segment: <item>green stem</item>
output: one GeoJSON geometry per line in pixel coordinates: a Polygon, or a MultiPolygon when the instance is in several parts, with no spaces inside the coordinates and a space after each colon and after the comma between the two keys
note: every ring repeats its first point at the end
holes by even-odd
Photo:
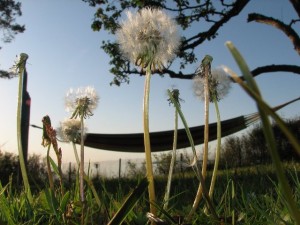
{"type": "Polygon", "coordinates": [[[196,196],[191,210],[188,216],[188,218],[192,218],[191,217],[195,212],[199,204],[202,197],[203,191],[203,185],[202,185],[205,181],[207,170],[208,152],[209,132],[209,101],[210,103],[209,94],[209,81],[208,76],[210,71],[209,70],[209,65],[204,66],[204,74],[205,72],[204,79],[204,109],[205,107],[204,118],[205,122],[204,127],[204,143],[203,156],[202,173],[202,177],[204,182],[199,182],[199,184],[196,196]]]}
{"type": "MultiPolygon", "coordinates": [[[[85,176],[84,167],[84,135],[81,135],[81,142],[80,159],[80,168],[79,173],[80,191],[80,195],[82,206],[81,223],[83,225],[85,224],[85,201],[84,184],[84,174],[85,176]]],[[[80,117],[81,125],[81,134],[83,134],[84,128],[84,117],[82,116],[80,117]]]]}
{"type": "Polygon", "coordinates": [[[72,142],[72,144],[73,148],[76,161],[78,166],[80,166],[80,161],[77,150],[76,146],[74,142],[72,142]]]}
{"type": "MultiPolygon", "coordinates": [[[[100,208],[101,204],[100,199],[93,183],[91,179],[87,176],[85,172],[84,173],[84,178],[87,183],[91,189],[96,201],[97,204],[100,208]]],[[[75,143],[73,141],[72,143],[74,152],[76,160],[78,166],[80,166],[80,162],[76,147],[75,143]]]]}
{"type": "Polygon", "coordinates": [[[18,94],[17,115],[17,137],[18,147],[20,166],[23,180],[24,184],[25,191],[27,195],[27,197],[31,205],[33,202],[33,198],[31,192],[30,186],[29,184],[27,172],[24,158],[23,151],[21,136],[21,128],[22,100],[22,87],[24,76],[25,71],[26,73],[26,67],[25,69],[26,62],[28,55],[24,53],[21,53],[20,57],[19,68],[19,81],[18,94]]]}
{"type": "MultiPolygon", "coordinates": [[[[218,220],[218,216],[216,212],[215,208],[212,202],[209,197],[207,189],[203,178],[201,172],[199,172],[199,169],[197,163],[193,166],[196,168],[196,174],[202,187],[204,200],[205,200],[206,204],[212,215],[216,220],[218,220]]],[[[173,98],[172,94],[169,89],[167,92],[178,113],[185,128],[189,142],[190,142],[194,157],[196,157],[193,159],[197,159],[197,157],[194,142],[187,123],[180,107],[176,100],[173,98]]],[[[193,214],[196,210],[196,208],[192,208],[190,212],[187,217],[186,221],[190,221],[192,218],[193,214]]],[[[195,206],[195,205],[196,204],[192,205],[195,206]]]]}
{"type": "Polygon", "coordinates": [[[167,183],[166,192],[164,198],[164,209],[167,210],[169,201],[171,185],[172,177],[175,164],[176,159],[177,141],[178,122],[178,113],[175,107],[175,121],[174,134],[173,145],[172,156],[169,171],[168,179],[167,183]]]}
{"type": "Polygon", "coordinates": [[[147,176],[149,184],[148,188],[150,205],[150,211],[155,217],[156,215],[156,208],[151,204],[156,202],[156,200],[154,182],[152,163],[151,152],[150,138],[149,129],[149,100],[150,88],[151,72],[150,63],[147,68],[145,82],[144,90],[143,111],[144,136],[145,156],[146,160],[146,164],[147,176]]]}
{"type": "Polygon", "coordinates": [[[215,156],[215,160],[213,172],[211,181],[209,193],[209,197],[212,198],[213,193],[215,185],[218,169],[219,161],[220,157],[221,141],[221,124],[220,113],[217,100],[216,101],[215,95],[213,98],[215,106],[217,118],[217,143],[215,156]]]}
{"type": "Polygon", "coordinates": [[[205,123],[204,126],[204,145],[203,156],[202,175],[205,180],[207,168],[208,155],[208,151],[209,133],[209,104],[210,100],[209,93],[209,83],[208,74],[209,72],[207,66],[203,69],[205,69],[205,75],[204,90],[205,94],[204,105],[205,103],[204,111],[205,109],[204,116],[205,123]]]}
{"type": "Polygon", "coordinates": [[[53,192],[54,190],[53,178],[50,164],[50,157],[49,153],[50,153],[51,144],[48,145],[46,160],[47,164],[47,170],[49,182],[50,188],[53,192]]]}
{"type": "MultiPolygon", "coordinates": [[[[81,202],[83,203],[85,201],[84,188],[84,135],[81,135],[81,143],[80,160],[80,190],[81,202]]],[[[81,121],[81,130],[83,134],[84,126],[84,120],[83,116],[80,117],[81,121]]]]}

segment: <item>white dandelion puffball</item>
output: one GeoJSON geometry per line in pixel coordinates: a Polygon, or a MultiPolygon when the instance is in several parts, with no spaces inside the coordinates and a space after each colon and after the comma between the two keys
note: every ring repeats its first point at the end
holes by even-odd
{"type": "Polygon", "coordinates": [[[65,120],[61,122],[61,126],[58,129],[58,134],[64,142],[65,141],[70,142],[74,142],[74,143],[80,140],[81,134],[85,135],[87,129],[84,127],[83,133],[81,130],[81,121],[78,119],[65,119],[65,120]]]}
{"type": "MultiPolygon", "coordinates": [[[[232,83],[229,77],[225,71],[221,68],[216,68],[218,69],[213,69],[211,72],[211,76],[209,80],[209,94],[215,94],[216,100],[218,101],[222,99],[228,94],[231,87],[231,83],[232,83]]],[[[195,96],[204,101],[205,97],[204,82],[204,77],[200,76],[195,76],[193,79],[193,87],[195,96]]],[[[210,100],[211,102],[212,100],[212,96],[209,96],[210,100]]]]}
{"type": "Polygon", "coordinates": [[[121,52],[130,61],[138,66],[145,67],[149,64],[153,67],[161,67],[173,59],[180,43],[180,39],[178,33],[176,23],[166,14],[162,10],[149,8],[144,8],[134,14],[127,11],[127,20],[121,24],[121,28],[116,33],[121,52]]]}
{"type": "MultiPolygon", "coordinates": [[[[90,86],[86,86],[88,87],[81,87],[75,90],[71,88],[67,93],[65,99],[65,103],[66,111],[73,113],[73,114],[77,112],[78,115],[82,116],[89,116],[93,115],[92,113],[96,108],[98,104],[99,98],[94,88],[90,86]]],[[[77,115],[75,115],[75,119],[76,117],[77,115]]]]}

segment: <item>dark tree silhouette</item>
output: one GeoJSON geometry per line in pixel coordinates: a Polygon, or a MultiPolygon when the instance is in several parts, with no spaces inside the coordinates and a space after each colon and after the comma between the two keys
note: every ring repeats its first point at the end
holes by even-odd
{"type": "MultiPolygon", "coordinates": [[[[227,163],[227,165],[231,167],[270,163],[271,161],[267,145],[261,125],[262,124],[258,124],[246,133],[241,136],[231,136],[226,138],[222,146],[222,154],[221,158],[223,163],[227,163]]],[[[278,151],[282,161],[299,161],[300,157],[294,149],[292,145],[281,130],[277,124],[273,123],[272,126],[275,138],[278,151]]],[[[299,139],[300,137],[300,118],[296,117],[291,119],[285,120],[286,125],[296,138],[299,139]]]]}
{"type": "MultiPolygon", "coordinates": [[[[91,26],[94,31],[104,30],[113,35],[119,27],[120,17],[125,10],[132,9],[139,9],[145,7],[158,7],[173,14],[180,27],[184,30],[192,29],[200,21],[207,24],[203,26],[204,30],[199,30],[190,36],[183,36],[180,49],[177,54],[180,63],[180,67],[177,71],[170,69],[171,63],[161,71],[155,71],[156,74],[162,75],[167,75],[172,78],[185,79],[190,79],[195,75],[192,73],[184,73],[185,66],[198,62],[194,53],[196,49],[205,42],[216,38],[221,27],[229,23],[232,18],[238,16],[250,1],[246,0],[217,1],[209,0],[202,1],[198,0],[139,0],[125,0],[121,1],[103,0],[81,0],[93,7],[97,7],[93,22],[91,26]]],[[[143,75],[143,72],[138,70],[122,57],[119,51],[117,43],[110,40],[104,40],[101,47],[111,58],[110,62],[111,66],[110,72],[115,76],[111,84],[119,85],[122,83],[129,83],[129,79],[128,75],[143,75]]],[[[282,31],[292,42],[296,51],[300,54],[300,44],[299,37],[293,26],[300,21],[300,9],[298,0],[290,0],[290,2],[297,13],[299,17],[291,20],[289,24],[286,24],[277,19],[255,13],[248,14],[248,22],[254,21],[270,25],[282,31]]],[[[296,65],[265,65],[252,70],[254,76],[270,72],[290,72],[300,74],[300,67],[296,65]]],[[[185,32],[190,34],[193,32],[185,32]]]]}
{"type": "MultiPolygon", "coordinates": [[[[6,43],[11,42],[18,33],[23,33],[25,30],[25,26],[20,24],[16,23],[16,19],[17,17],[22,15],[21,7],[21,3],[13,0],[0,0],[0,22],[1,40],[6,43]]],[[[15,76],[15,74],[7,71],[3,70],[0,69],[0,78],[11,78],[15,76]]]]}

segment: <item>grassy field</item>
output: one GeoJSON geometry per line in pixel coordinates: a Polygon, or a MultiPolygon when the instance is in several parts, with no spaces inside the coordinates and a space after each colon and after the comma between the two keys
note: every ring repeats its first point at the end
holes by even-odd
{"type": "MultiPolygon", "coordinates": [[[[258,165],[254,166],[220,171],[217,180],[216,189],[214,193],[213,202],[220,217],[224,218],[224,222],[231,224],[289,224],[289,217],[285,217],[287,210],[283,199],[282,201],[278,184],[273,165],[258,165]]],[[[174,178],[172,182],[170,209],[169,213],[174,216],[180,216],[184,217],[190,209],[199,183],[192,172],[191,173],[177,174],[174,178]]],[[[122,202],[124,199],[137,183],[137,179],[124,178],[119,179],[108,179],[104,181],[94,180],[95,186],[98,186],[100,181],[104,185],[107,196],[115,202],[122,202]]],[[[300,163],[286,163],[284,166],[296,199],[300,206],[300,184],[299,180],[300,170],[300,163]]],[[[142,220],[141,218],[145,218],[145,214],[148,210],[147,197],[147,193],[145,193],[143,198],[137,205],[133,214],[137,221],[142,220]]],[[[210,224],[214,224],[209,215],[204,213],[205,203],[206,202],[202,201],[193,224],[210,224]]],[[[167,178],[162,176],[155,178],[156,193],[158,200],[162,200],[166,186],[167,178]]],[[[210,172],[205,182],[209,185],[210,177],[210,172]]],[[[162,201],[157,203],[162,206],[162,201]]]]}

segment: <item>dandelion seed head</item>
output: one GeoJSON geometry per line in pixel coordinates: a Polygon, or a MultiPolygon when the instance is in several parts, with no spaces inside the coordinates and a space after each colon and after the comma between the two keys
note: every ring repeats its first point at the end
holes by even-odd
{"type": "Polygon", "coordinates": [[[75,90],[71,88],[67,93],[65,99],[65,103],[66,111],[73,113],[72,117],[76,118],[78,116],[83,116],[85,119],[88,115],[89,116],[93,115],[93,111],[97,108],[99,100],[99,96],[98,96],[96,91],[93,87],[89,86],[85,87],[81,87],[76,90],[75,90]]]}
{"type": "Polygon", "coordinates": [[[85,127],[83,131],[81,131],[81,121],[78,119],[65,119],[65,120],[61,122],[60,127],[57,129],[59,137],[64,141],[71,142],[75,142],[79,141],[82,133],[85,136],[87,130],[85,127]]]}
{"type": "Polygon", "coordinates": [[[116,33],[121,52],[124,56],[133,63],[144,68],[150,63],[152,68],[158,67],[159,68],[173,59],[180,43],[180,39],[178,33],[176,23],[166,14],[162,10],[149,8],[144,8],[134,14],[128,11],[127,14],[127,20],[122,23],[120,29],[116,33]]]}
{"type": "MultiPolygon", "coordinates": [[[[217,102],[218,101],[222,99],[228,94],[231,87],[231,81],[229,77],[225,71],[221,68],[216,68],[218,69],[214,69],[211,71],[211,75],[209,78],[209,95],[210,101],[213,101],[212,96],[212,94],[214,94],[216,98],[217,102]]],[[[204,81],[205,80],[203,76],[195,76],[193,79],[193,87],[195,96],[204,101],[205,96],[204,81]]]]}

